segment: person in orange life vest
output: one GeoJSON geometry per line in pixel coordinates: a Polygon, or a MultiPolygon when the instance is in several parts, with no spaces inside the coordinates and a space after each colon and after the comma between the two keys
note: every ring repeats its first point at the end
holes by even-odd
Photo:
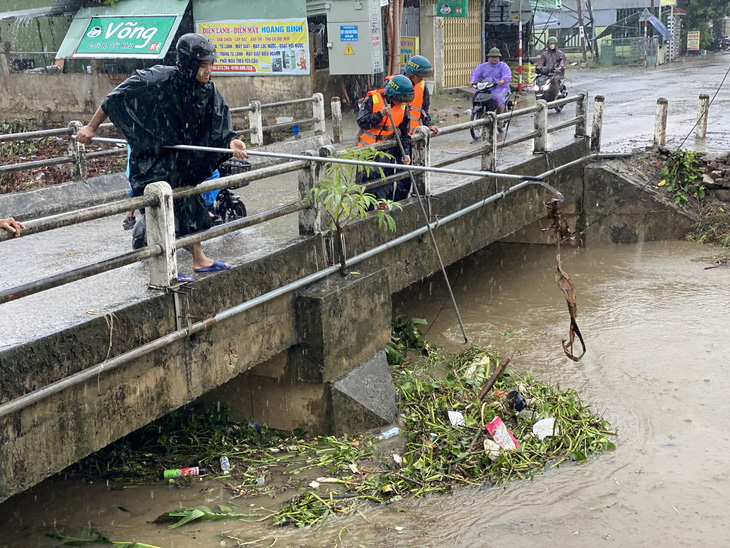
{"type": "MultiPolygon", "coordinates": [[[[383,141],[395,138],[394,131],[399,132],[405,155],[401,154],[400,147],[396,146],[383,151],[394,156],[396,163],[407,165],[411,163],[411,147],[409,109],[408,105],[414,98],[413,86],[408,78],[402,75],[396,75],[390,79],[382,90],[373,90],[368,93],[360,108],[357,119],[359,128],[357,146],[368,146],[383,141]]],[[[367,191],[381,199],[401,200],[408,197],[411,184],[409,178],[397,181],[395,192],[391,183],[367,191]]],[[[363,177],[362,182],[380,178],[379,172],[372,170],[369,175],[363,177]]],[[[385,168],[384,172],[386,176],[393,174],[394,170],[385,168]]],[[[392,164],[391,159],[378,160],[392,164]]]]}
{"type": "Polygon", "coordinates": [[[415,55],[410,58],[407,63],[404,71],[406,76],[412,82],[414,89],[414,99],[410,104],[411,134],[421,123],[435,134],[439,134],[439,128],[431,124],[431,118],[429,113],[430,101],[430,94],[425,84],[425,79],[433,76],[433,67],[426,57],[419,55],[415,55]]]}

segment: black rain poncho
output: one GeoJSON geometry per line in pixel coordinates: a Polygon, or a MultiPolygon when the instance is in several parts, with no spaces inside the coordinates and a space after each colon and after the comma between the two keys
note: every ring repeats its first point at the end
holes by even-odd
{"type": "MultiPolygon", "coordinates": [[[[210,176],[218,165],[230,157],[226,154],[167,149],[163,146],[181,144],[228,148],[230,141],[236,138],[228,106],[212,82],[201,83],[179,67],[157,65],[149,69],[139,70],[111,92],[102,103],[102,109],[124,136],[131,147],[129,180],[135,196],[142,195],[146,184],[157,181],[167,181],[172,188],[198,184],[210,176]]],[[[209,228],[211,221],[203,199],[198,195],[174,201],[175,229],[178,237],[209,228]]]]}

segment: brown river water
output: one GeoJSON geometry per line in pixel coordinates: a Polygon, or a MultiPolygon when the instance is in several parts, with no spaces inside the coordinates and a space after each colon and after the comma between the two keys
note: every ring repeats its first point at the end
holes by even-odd
{"type": "MultiPolygon", "coordinates": [[[[579,311],[578,322],[589,350],[578,364],[565,358],[560,345],[570,326],[566,304],[555,283],[555,248],[498,243],[452,267],[449,272],[468,336],[476,344],[496,346],[503,355],[514,351],[513,368],[579,391],[595,413],[604,416],[618,429],[617,450],[577,464],[564,464],[532,479],[497,488],[461,489],[451,495],[365,508],[349,518],[329,519],[315,531],[229,521],[192,524],[173,530],[149,522],[159,514],[183,506],[227,504],[231,494],[219,482],[202,480],[186,490],[164,485],[113,490],[104,483],[86,483],[57,476],[0,505],[0,546],[58,546],[43,534],[62,528],[73,533],[88,523],[115,541],[139,541],[166,548],[235,546],[236,542],[216,536],[223,533],[252,543],[248,546],[336,546],[530,547],[567,546],[730,546],[730,419],[730,368],[730,269],[704,269],[716,249],[685,242],[654,242],[629,245],[562,250],[563,266],[575,285],[579,311]]],[[[433,277],[398,294],[397,312],[429,320],[428,341],[456,352],[463,339],[440,277],[433,277]]]]}

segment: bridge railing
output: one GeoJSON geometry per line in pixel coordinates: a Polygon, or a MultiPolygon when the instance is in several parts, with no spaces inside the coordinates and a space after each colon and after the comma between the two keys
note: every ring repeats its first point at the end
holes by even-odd
{"type": "MultiPolygon", "coordinates": [[[[301,235],[322,234],[326,229],[321,212],[308,204],[306,198],[307,192],[317,184],[324,174],[321,163],[310,160],[296,160],[200,183],[196,186],[171,189],[165,181],[147,185],[144,196],[136,197],[34,220],[25,221],[24,236],[124,213],[131,210],[145,208],[147,212],[147,243],[146,247],[0,291],[0,304],[144,260],[149,258],[150,286],[154,288],[166,288],[177,284],[176,250],[261,223],[294,213],[299,213],[299,231],[301,235]],[[172,200],[187,197],[217,189],[240,186],[248,181],[260,183],[268,178],[288,173],[298,173],[299,185],[299,200],[177,239],[174,235],[174,219],[172,215],[172,200]]],[[[415,164],[436,167],[445,167],[482,155],[482,170],[494,171],[496,163],[496,123],[505,116],[491,113],[487,118],[445,127],[434,137],[428,130],[416,132],[412,140],[412,156],[415,164]],[[468,131],[477,125],[484,126],[482,145],[474,151],[452,156],[442,162],[431,164],[431,139],[461,131],[468,131]]],[[[537,152],[547,152],[547,134],[572,125],[576,126],[576,137],[585,137],[586,94],[582,92],[577,97],[518,110],[511,114],[512,118],[534,114],[535,131],[500,145],[507,146],[530,139],[534,140],[533,150],[537,152]],[[573,102],[577,103],[576,117],[563,123],[550,127],[545,123],[547,109],[573,102]]],[[[413,176],[423,195],[430,196],[430,172],[419,172],[413,176]]],[[[366,184],[369,188],[409,177],[410,173],[401,173],[366,184]]],[[[320,156],[336,156],[335,147],[323,147],[318,151],[311,151],[305,154],[320,156]]],[[[394,140],[377,143],[376,148],[385,149],[398,145],[394,140]]],[[[0,230],[0,241],[7,239],[12,235],[0,230]]],[[[274,107],[308,100],[274,103],[274,107]]],[[[57,135],[61,130],[48,130],[57,135]]],[[[320,107],[323,101],[316,99],[320,107]]]]}
{"type": "MultiPolygon", "coordinates": [[[[315,134],[325,134],[325,118],[324,99],[322,93],[316,93],[311,97],[262,104],[258,101],[250,101],[249,105],[230,108],[232,114],[248,113],[248,128],[236,131],[238,135],[248,135],[253,145],[263,145],[263,132],[270,132],[312,124],[315,134]],[[294,106],[312,103],[312,117],[297,119],[271,125],[264,125],[263,114],[265,110],[294,106]]],[[[0,166],[0,174],[9,173],[56,165],[71,164],[72,180],[87,179],[87,161],[103,157],[126,154],[126,148],[122,147],[99,151],[87,152],[85,147],[76,141],[75,136],[84,124],[72,120],[66,128],[61,128],[0,135],[0,144],[16,141],[38,140],[50,137],[68,137],[68,155],[59,157],[0,166]]],[[[98,129],[105,130],[114,129],[114,124],[109,122],[100,125],[98,129]]]]}

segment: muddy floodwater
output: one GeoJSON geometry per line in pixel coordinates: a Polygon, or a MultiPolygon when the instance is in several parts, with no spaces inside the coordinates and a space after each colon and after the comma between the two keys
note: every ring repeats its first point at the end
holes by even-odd
{"type": "MultiPolygon", "coordinates": [[[[503,354],[514,352],[513,367],[579,391],[597,414],[604,416],[618,429],[617,450],[578,464],[568,463],[529,480],[491,489],[460,489],[452,495],[408,501],[381,507],[365,507],[350,518],[330,519],[318,530],[275,529],[268,525],[229,521],[186,525],[174,531],[148,522],[160,514],[183,506],[229,504],[230,493],[218,482],[196,482],[186,490],[162,484],[114,491],[104,483],[88,483],[56,477],[0,505],[0,546],[58,546],[43,534],[62,528],[75,532],[88,523],[114,541],[139,541],[167,548],[236,546],[218,535],[225,534],[259,546],[318,546],[521,546],[727,546],[730,538],[730,405],[730,270],[724,267],[706,270],[701,259],[719,252],[715,249],[684,242],[651,243],[563,250],[563,266],[575,284],[579,311],[578,322],[589,350],[578,364],[565,358],[559,342],[568,334],[569,318],[565,302],[555,283],[555,248],[497,244],[449,269],[467,334],[474,342],[499,348],[503,354]]],[[[458,351],[462,337],[441,280],[434,276],[398,295],[397,312],[427,319],[429,342],[458,351]]],[[[240,512],[251,502],[238,500],[240,512]]]]}

